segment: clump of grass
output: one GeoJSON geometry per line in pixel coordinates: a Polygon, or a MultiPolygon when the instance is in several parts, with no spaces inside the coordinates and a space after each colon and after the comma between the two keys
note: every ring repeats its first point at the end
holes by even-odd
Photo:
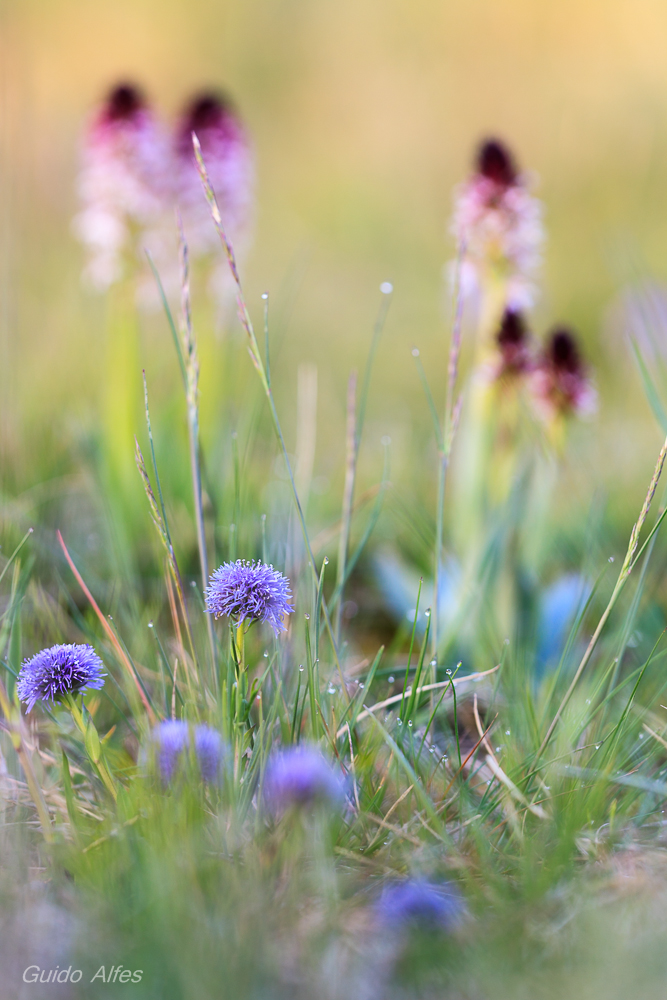
{"type": "MultiPolygon", "coordinates": [[[[130,980],[137,996],[401,997],[570,995],[585,965],[596,995],[609,995],[604,968],[632,911],[650,952],[657,944],[617,888],[614,872],[633,852],[659,867],[667,773],[661,621],[645,650],[637,622],[656,613],[652,561],[666,507],[648,524],[667,449],[661,451],[614,587],[604,573],[565,602],[538,584],[529,552],[546,449],[557,418],[559,449],[576,409],[565,392],[551,395],[547,432],[528,408],[533,376],[545,362],[506,364],[506,341],[488,336],[507,329],[508,295],[518,287],[506,260],[489,261],[492,311],[484,313],[487,340],[465,405],[459,369],[465,291],[458,282],[445,392],[432,394],[419,354],[415,354],[433,418],[437,454],[435,511],[427,532],[431,548],[409,593],[410,613],[385,642],[362,653],[362,640],[346,623],[343,600],[351,588],[370,599],[372,533],[392,492],[387,469],[369,516],[355,506],[355,488],[373,360],[389,303],[386,286],[359,397],[350,379],[342,515],[321,544],[314,544],[276,404],[269,362],[269,329],[261,349],[197,138],[193,138],[199,172],[236,288],[240,319],[289,485],[301,542],[288,552],[277,532],[294,539],[290,526],[275,528],[251,509],[243,551],[229,543],[224,567],[219,536],[210,530],[199,427],[198,354],[191,315],[186,238],[181,230],[181,332],[162,294],[183,380],[198,570],[184,572],[163,469],[158,469],[145,380],[145,431],[136,439],[137,489],[143,487],[163,575],[159,600],[140,586],[107,604],[97,599],[65,537],[58,595],[69,634],[97,649],[107,673],[102,687],[86,694],[81,663],[52,657],[43,669],[61,671],[46,684],[33,659],[20,664],[23,641],[32,648],[40,589],[20,543],[0,572],[6,595],[0,631],[1,768],[4,942],[16,941],[23,920],[47,900],[51,917],[68,930],[49,952],[50,924],[36,940],[24,966],[81,970],[81,977],[64,979],[71,995],[100,996],[130,980]],[[469,500],[470,549],[456,552],[446,502],[451,460],[461,440],[475,445],[469,500]],[[554,644],[546,648],[539,621],[559,622],[554,644]],[[38,706],[26,717],[18,704],[27,691],[38,706]],[[30,872],[42,895],[20,894],[30,872]],[[459,567],[453,592],[445,549],[459,567]],[[444,421],[434,400],[445,394],[444,421]],[[32,587],[30,616],[23,599],[32,587]]],[[[478,261],[460,240],[457,273],[478,261]]],[[[664,915],[664,875],[650,905],[664,915]]],[[[507,191],[518,181],[483,177],[507,191]]],[[[70,658],[89,645],[60,645],[70,658]]],[[[240,512],[240,486],[230,502],[236,518],[240,512]]]]}

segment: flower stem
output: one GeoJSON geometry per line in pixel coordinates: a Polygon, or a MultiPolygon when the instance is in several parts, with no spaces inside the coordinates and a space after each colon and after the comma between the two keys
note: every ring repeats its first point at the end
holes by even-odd
{"type": "MultiPolygon", "coordinates": [[[[87,727],[81,710],[77,704],[72,694],[68,693],[64,699],[71,713],[76,725],[84,739],[84,745],[89,758],[96,772],[111,795],[115,802],[117,798],[117,790],[106,763],[101,755],[96,760],[91,752],[89,746],[89,731],[87,727]]],[[[99,739],[95,731],[95,737],[99,743],[99,739]]],[[[94,728],[92,721],[91,724],[94,728]]]]}

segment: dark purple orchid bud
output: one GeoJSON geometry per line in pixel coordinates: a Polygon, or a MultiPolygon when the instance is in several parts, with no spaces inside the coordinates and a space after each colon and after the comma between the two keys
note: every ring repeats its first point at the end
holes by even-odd
{"type": "Polygon", "coordinates": [[[512,155],[506,146],[497,139],[488,139],[481,144],[477,158],[477,169],[479,174],[499,185],[507,187],[513,185],[518,177],[512,155]]]}

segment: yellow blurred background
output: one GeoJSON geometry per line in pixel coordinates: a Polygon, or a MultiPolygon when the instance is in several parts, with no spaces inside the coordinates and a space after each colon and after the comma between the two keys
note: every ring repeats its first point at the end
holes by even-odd
{"type": "MultiPolygon", "coordinates": [[[[350,368],[364,364],[382,280],[393,281],[395,293],[374,376],[368,435],[392,434],[398,456],[409,447],[409,425],[427,426],[428,416],[409,351],[419,345],[437,397],[443,398],[449,320],[442,271],[452,250],[447,231],[453,185],[466,174],[478,139],[496,133],[514,148],[521,165],[537,172],[548,230],[543,295],[532,321],[539,334],[556,318],[578,328],[597,370],[602,405],[594,424],[578,434],[582,495],[596,485],[633,486],[627,502],[639,504],[660,438],[617,330],[611,332],[606,317],[618,290],[641,274],[667,277],[667,7],[663,0],[469,0],[465,3],[418,0],[3,0],[0,9],[0,403],[4,465],[19,464],[23,486],[39,477],[23,450],[45,433],[66,442],[78,424],[95,421],[103,307],[80,283],[81,252],[71,236],[78,139],[85,118],[112,82],[136,78],[164,116],[173,116],[191,91],[216,84],[232,94],[254,137],[258,162],[258,225],[246,283],[252,310],[261,317],[260,292],[270,290],[281,329],[279,398],[292,440],[297,363],[310,360],[319,366],[319,447],[343,451],[345,382],[350,368]]],[[[148,344],[176,372],[168,337],[161,325],[148,344]]]]}

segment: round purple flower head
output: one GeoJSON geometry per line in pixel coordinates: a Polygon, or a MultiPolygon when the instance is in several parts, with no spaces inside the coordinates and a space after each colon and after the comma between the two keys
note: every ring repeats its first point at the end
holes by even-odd
{"type": "Polygon", "coordinates": [[[463,912],[463,903],[458,891],[448,884],[435,885],[420,879],[408,879],[387,884],[380,895],[375,907],[377,918],[380,924],[397,929],[416,924],[421,926],[444,930],[450,930],[459,923],[463,912]]]}
{"type": "Polygon", "coordinates": [[[281,618],[295,609],[290,603],[292,597],[289,580],[272,566],[259,561],[239,560],[221,565],[212,575],[206,593],[206,609],[216,617],[228,616],[237,623],[248,620],[268,623],[276,635],[287,628],[281,618]]]}
{"type": "Polygon", "coordinates": [[[277,753],[269,760],[264,781],[264,799],[271,812],[279,814],[293,808],[324,804],[335,808],[341,806],[345,798],[345,784],[343,776],[315,748],[306,746],[290,747],[277,753]]]}
{"type": "Polygon", "coordinates": [[[27,712],[31,711],[37,701],[57,701],[63,694],[83,692],[88,689],[101,689],[104,684],[103,662],[92,647],[87,644],[58,644],[41,651],[22,664],[17,683],[17,692],[20,700],[27,704],[27,712]]]}
{"type": "Polygon", "coordinates": [[[211,782],[218,776],[222,762],[224,751],[223,742],[219,733],[210,727],[203,725],[195,726],[192,735],[187,722],[182,720],[167,720],[158,724],[153,730],[152,739],[157,751],[156,756],[158,769],[163,780],[170,781],[191,745],[191,739],[194,746],[195,757],[203,780],[211,782]]]}

